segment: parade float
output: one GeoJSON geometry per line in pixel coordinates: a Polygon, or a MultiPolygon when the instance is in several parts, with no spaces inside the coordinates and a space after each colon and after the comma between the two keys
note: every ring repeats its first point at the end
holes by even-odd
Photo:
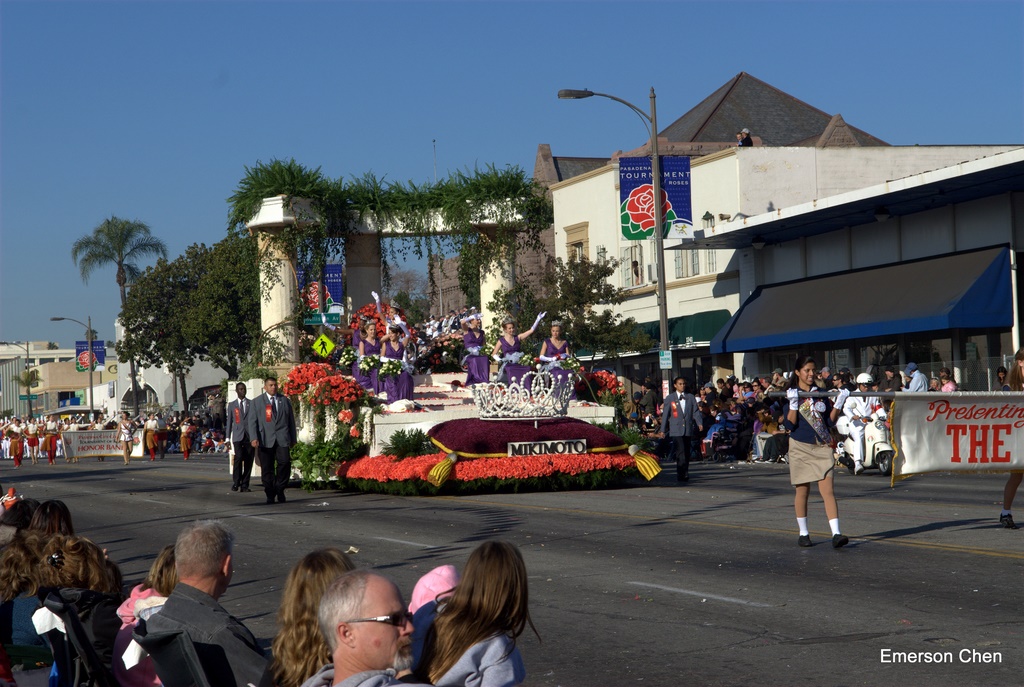
{"type": "MultiPolygon", "coordinates": [[[[485,383],[471,387],[477,416],[439,422],[426,432],[433,450],[408,456],[385,452],[372,456],[374,424],[383,409],[350,375],[328,363],[307,363],[293,367],[282,389],[297,406],[302,427],[299,444],[293,449],[293,463],[300,471],[305,489],[329,486],[346,490],[407,495],[459,494],[603,488],[617,486],[638,475],[651,480],[661,471],[655,458],[633,445],[627,445],[617,434],[567,414],[574,385],[548,371],[539,371],[521,384],[485,383]]],[[[409,413],[411,426],[417,414],[409,413]]]]}

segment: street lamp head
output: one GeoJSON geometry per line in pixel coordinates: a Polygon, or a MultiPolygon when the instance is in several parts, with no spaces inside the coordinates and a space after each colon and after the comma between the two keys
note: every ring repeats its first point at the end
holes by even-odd
{"type": "Polygon", "coordinates": [[[61,317],[52,317],[51,316],[50,321],[62,321],[66,319],[67,318],[61,317]]]}
{"type": "Polygon", "coordinates": [[[591,97],[595,95],[595,93],[589,90],[583,89],[584,90],[572,89],[563,89],[558,91],[558,99],[582,99],[591,97]]]}

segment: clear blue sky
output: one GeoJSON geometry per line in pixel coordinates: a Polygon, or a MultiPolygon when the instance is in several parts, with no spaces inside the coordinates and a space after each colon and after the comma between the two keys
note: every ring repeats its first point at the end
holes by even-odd
{"type": "Polygon", "coordinates": [[[614,94],[645,107],[649,87],[657,89],[659,124],[666,126],[742,70],[893,144],[1024,144],[1024,2],[1001,2],[502,2],[67,2],[0,0],[0,339],[72,341],[82,335],[77,325],[49,322],[52,315],[92,319],[101,337],[111,339],[119,301],[112,269],[96,273],[85,286],[70,258],[71,243],[111,215],[142,220],[178,255],[193,242],[215,243],[225,235],[228,196],[255,161],[291,157],[334,178],[360,176],[368,171],[396,180],[430,181],[434,170],[432,141],[436,139],[438,175],[488,164],[517,165],[531,173],[538,143],[549,143],[556,155],[602,156],[638,146],[647,138],[634,114],[609,100],[558,101],[559,88],[586,88],[614,94]],[[647,48],[646,25],[658,26],[657,47],[647,48]]]}

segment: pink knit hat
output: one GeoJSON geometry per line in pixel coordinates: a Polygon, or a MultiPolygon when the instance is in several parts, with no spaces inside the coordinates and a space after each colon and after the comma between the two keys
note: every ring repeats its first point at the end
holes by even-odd
{"type": "Polygon", "coordinates": [[[431,570],[420,578],[414,588],[409,606],[409,612],[414,613],[425,604],[438,598],[448,596],[460,580],[460,574],[453,565],[444,565],[431,570]]]}

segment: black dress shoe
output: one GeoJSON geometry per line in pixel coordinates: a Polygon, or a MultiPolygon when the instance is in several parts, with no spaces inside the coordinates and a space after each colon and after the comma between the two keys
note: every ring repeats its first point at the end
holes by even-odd
{"type": "Polygon", "coordinates": [[[841,534],[835,534],[832,539],[832,546],[837,549],[842,547],[849,543],[849,538],[841,534]]]}
{"type": "Polygon", "coordinates": [[[274,504],[275,502],[274,498],[272,496],[268,496],[266,500],[266,503],[269,504],[274,504]]]}
{"type": "Polygon", "coordinates": [[[235,492],[239,490],[238,486],[234,485],[231,486],[231,491],[235,492]]]}
{"type": "Polygon", "coordinates": [[[251,492],[251,489],[247,487],[243,487],[238,490],[241,492],[251,492]]]}
{"type": "Polygon", "coordinates": [[[801,547],[811,547],[812,543],[809,534],[807,535],[800,535],[798,539],[798,545],[801,547]]]}
{"type": "Polygon", "coordinates": [[[277,495],[277,499],[278,503],[284,503],[286,502],[286,498],[284,493],[282,492],[277,495]]]}

